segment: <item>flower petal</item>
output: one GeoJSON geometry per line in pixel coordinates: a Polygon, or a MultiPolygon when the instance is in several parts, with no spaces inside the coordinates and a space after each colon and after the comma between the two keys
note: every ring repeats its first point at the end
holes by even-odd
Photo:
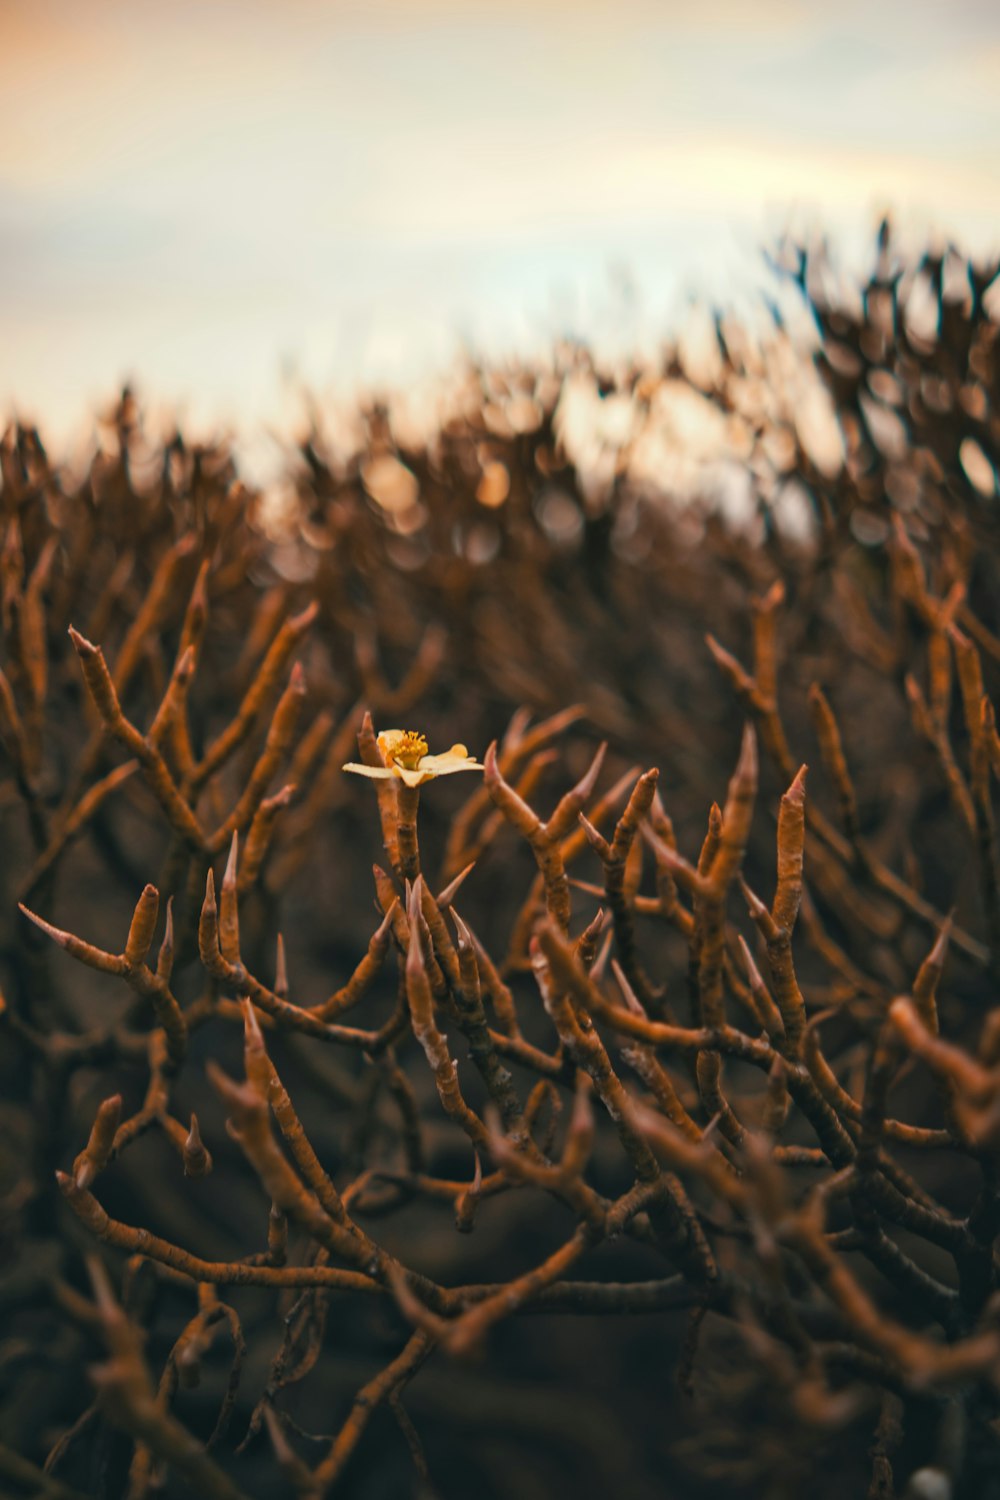
{"type": "Polygon", "coordinates": [[[431,772],[431,776],[425,775],[422,764],[420,769],[412,770],[395,761],[391,771],[411,788],[420,786],[423,781],[430,779],[435,773],[431,772]]]}
{"type": "Polygon", "coordinates": [[[446,775],[461,771],[482,770],[482,766],[466,754],[460,755],[450,751],[439,755],[429,755],[422,758],[420,764],[420,770],[429,773],[433,776],[446,775]]]}
{"type": "Polygon", "coordinates": [[[342,766],[343,770],[375,779],[391,779],[394,773],[390,767],[373,767],[356,763],[346,763],[342,766]]]}

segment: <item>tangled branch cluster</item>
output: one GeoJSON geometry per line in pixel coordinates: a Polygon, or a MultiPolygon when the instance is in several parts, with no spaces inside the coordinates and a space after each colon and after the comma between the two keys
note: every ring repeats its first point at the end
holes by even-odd
{"type": "MultiPolygon", "coordinates": [[[[836,396],[847,458],[826,478],[762,419],[759,448],[782,453],[815,498],[816,533],[798,544],[766,525],[753,545],[671,514],[622,476],[602,497],[580,484],[554,435],[555,398],[515,428],[525,371],[508,388],[508,432],[486,403],[406,459],[423,517],[383,504],[371,467],[393,441],[386,414],[370,413],[369,451],[338,473],[307,443],[291,543],[263,536],[226,453],[168,444],[153,475],[129,397],[83,487],[68,490],[31,432],[10,433],[3,449],[3,731],[8,905],[24,917],[5,942],[3,1207],[9,1317],[0,1472],[30,1493],[143,1495],[182,1479],[202,1495],[376,1493],[378,1424],[430,1493],[468,1493],[469,1473],[439,1434],[471,1421],[482,1362],[523,1371],[522,1323],[666,1329],[690,1436],[668,1448],[686,1469],[763,1496],[819,1485],[816,1452],[836,1443],[858,1493],[913,1493],[986,1493],[1000,1442],[1000,1007],[1000,878],[996,834],[997,525],[980,469],[998,454],[996,334],[979,272],[956,303],[941,260],[904,276],[884,245],[860,310],[824,304],[798,265],[825,336],[820,357],[836,396]],[[467,1371],[427,1444],[405,1404],[448,1367],[467,1371]],[[938,335],[925,347],[905,318],[920,275],[940,297],[938,335]],[[416,717],[486,753],[430,756],[423,735],[375,734],[416,717]],[[581,518],[572,548],[544,522],[554,474],[581,518]],[[367,1360],[348,1400],[336,1370],[352,1337],[367,1360]],[[487,565],[467,543],[487,511],[501,541],[487,565]],[[373,885],[355,843],[371,834],[373,806],[382,832],[373,885]],[[509,485],[500,509],[482,475],[501,463],[509,485]],[[308,579],[288,581],[289,547],[313,558],[308,579]]],[[[593,1492],[644,1492],[643,1433],[581,1435],[554,1395],[533,1414],[544,1441],[566,1421],[594,1467],[593,1492]]],[[[726,344],[716,400],[736,408],[753,370],[726,344]]],[[[637,1356],[624,1363],[630,1399],[667,1403],[637,1356]]],[[[497,1459],[495,1493],[513,1494],[523,1472],[497,1459]]],[[[502,1425],[519,1409],[502,1383],[488,1399],[502,1425]]],[[[763,510],[778,470],[756,465],[763,510]]]]}

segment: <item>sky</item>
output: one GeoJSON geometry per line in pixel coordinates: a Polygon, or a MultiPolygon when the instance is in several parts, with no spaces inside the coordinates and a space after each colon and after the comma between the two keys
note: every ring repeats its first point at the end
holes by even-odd
{"type": "Polygon", "coordinates": [[[0,0],[0,412],[34,418],[58,438],[87,424],[127,376],[154,406],[200,425],[226,423],[244,431],[280,421],[306,385],[321,396],[413,381],[450,366],[464,350],[496,357],[539,349],[560,334],[649,348],[681,320],[691,298],[736,305],[764,283],[760,249],[787,227],[824,227],[849,258],[860,257],[883,210],[916,235],[931,229],[981,254],[1000,249],[1000,5],[982,0],[819,3],[815,0],[507,0],[272,0],[0,0]]]}

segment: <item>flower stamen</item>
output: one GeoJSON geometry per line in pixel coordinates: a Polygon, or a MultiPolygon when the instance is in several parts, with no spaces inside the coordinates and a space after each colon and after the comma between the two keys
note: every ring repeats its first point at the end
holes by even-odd
{"type": "Polygon", "coordinates": [[[417,770],[421,759],[428,754],[429,748],[426,738],[418,732],[406,730],[389,730],[378,735],[377,743],[388,766],[397,763],[409,770],[417,770]]]}

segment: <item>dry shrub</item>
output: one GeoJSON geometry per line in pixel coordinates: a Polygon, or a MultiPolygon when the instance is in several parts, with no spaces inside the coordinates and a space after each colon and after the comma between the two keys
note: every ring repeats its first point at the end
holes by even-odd
{"type": "Polygon", "coordinates": [[[3,1031],[0,1474],[17,1493],[140,1497],[162,1486],[207,1496],[661,1494],[791,1494],[996,1493],[1000,1374],[996,1239],[1000,1224],[1000,904],[994,808],[1000,755],[994,712],[1000,645],[997,322],[989,313],[991,273],[948,256],[900,265],[886,234],[860,300],[827,293],[825,269],[803,253],[791,263],[822,331],[816,362],[840,417],[842,464],[776,394],[789,352],[780,332],[761,350],[721,325],[707,400],[728,417],[755,500],[742,531],[654,489],[635,461],[635,434],[654,420],[660,386],[686,378],[677,359],[609,381],[572,350],[560,372],[630,406],[630,437],[583,474],[560,439],[560,381],[549,371],[478,372],[478,394],[417,447],[373,407],[360,451],[336,461],[316,429],[290,466],[282,513],[241,487],[226,449],[150,443],[126,391],[83,478],[55,469],[34,430],[11,428],[2,444],[3,1031]],[[412,722],[439,748],[461,740],[485,761],[475,778],[411,787],[385,763],[374,730],[412,722]],[[793,537],[779,519],[792,480],[811,521],[793,537]],[[385,775],[366,782],[341,768],[356,757],[385,775]]]}

